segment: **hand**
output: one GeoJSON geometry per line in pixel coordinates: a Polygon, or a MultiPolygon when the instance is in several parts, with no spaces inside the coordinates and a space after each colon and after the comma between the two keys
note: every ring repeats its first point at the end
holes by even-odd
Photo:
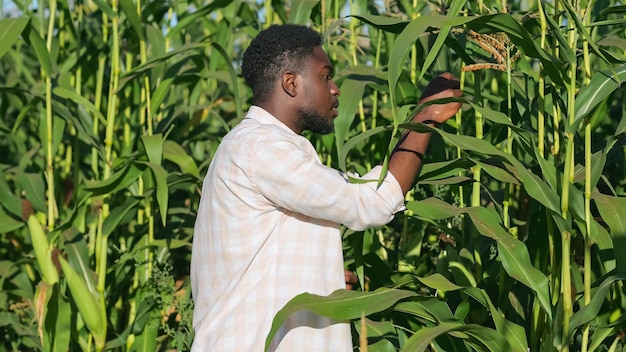
{"type": "Polygon", "coordinates": [[[358,278],[356,274],[348,270],[344,269],[345,281],[346,285],[346,289],[350,290],[354,288],[354,287],[358,282],[358,278]]]}
{"type": "MultiPolygon", "coordinates": [[[[420,97],[419,105],[436,99],[456,97],[460,97],[462,94],[459,83],[452,74],[446,72],[432,79],[429,83],[420,97]]],[[[463,104],[460,102],[451,102],[444,104],[435,104],[427,106],[414,117],[413,121],[418,122],[428,122],[443,123],[456,114],[463,104]]]]}

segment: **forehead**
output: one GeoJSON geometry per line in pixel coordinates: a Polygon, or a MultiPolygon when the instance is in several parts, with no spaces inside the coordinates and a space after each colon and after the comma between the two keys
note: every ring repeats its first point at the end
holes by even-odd
{"type": "Polygon", "coordinates": [[[328,56],[322,48],[321,46],[316,46],[313,50],[313,52],[310,58],[310,65],[314,68],[320,69],[327,68],[331,69],[332,67],[329,59],[328,56]]]}

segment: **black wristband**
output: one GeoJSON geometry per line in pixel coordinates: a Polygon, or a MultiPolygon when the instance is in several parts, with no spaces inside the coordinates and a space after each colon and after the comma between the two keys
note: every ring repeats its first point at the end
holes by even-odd
{"type": "Polygon", "coordinates": [[[423,154],[416,151],[400,147],[396,147],[393,152],[407,152],[411,153],[415,155],[421,160],[422,160],[424,156],[423,154]]]}

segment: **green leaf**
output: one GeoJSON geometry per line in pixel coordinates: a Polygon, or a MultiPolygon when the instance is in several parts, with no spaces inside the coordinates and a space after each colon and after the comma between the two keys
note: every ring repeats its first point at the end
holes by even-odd
{"type": "Polygon", "coordinates": [[[51,76],[52,62],[45,43],[44,41],[38,33],[36,29],[32,28],[32,23],[29,23],[29,25],[25,27],[23,36],[27,42],[34,50],[39,62],[44,78],[51,76]]]}
{"type": "Polygon", "coordinates": [[[379,133],[391,130],[394,127],[390,126],[378,126],[361,133],[357,136],[353,137],[347,142],[342,147],[339,152],[339,166],[341,170],[346,171],[346,161],[347,155],[351,149],[352,149],[359,143],[365,140],[370,137],[379,133]]]}
{"type": "Polygon", "coordinates": [[[394,307],[395,311],[401,312],[413,315],[427,321],[435,323],[457,321],[446,302],[443,301],[436,298],[427,298],[427,299],[416,301],[401,302],[394,307]]]}
{"type": "MultiPolygon", "coordinates": [[[[449,24],[441,27],[434,42],[430,48],[422,66],[419,78],[418,77],[417,82],[421,81],[421,80],[424,75],[430,68],[432,64],[441,50],[446,39],[452,28],[449,24]]],[[[447,5],[447,16],[449,17],[456,16],[465,4],[467,2],[463,0],[452,0],[451,4],[447,5]]]]}
{"type": "Polygon", "coordinates": [[[446,141],[460,149],[499,157],[508,162],[503,165],[516,177],[521,181],[528,194],[533,198],[548,208],[556,212],[560,212],[560,204],[559,197],[555,190],[553,189],[536,175],[527,169],[527,167],[517,160],[513,155],[505,153],[494,146],[485,140],[469,136],[452,134],[439,129],[416,123],[406,123],[399,126],[419,132],[434,132],[443,137],[446,141]]]}
{"type": "Polygon", "coordinates": [[[93,0],[97,7],[104,13],[108,16],[109,20],[114,19],[118,17],[117,13],[113,11],[113,10],[109,4],[103,0],[93,0]]]}
{"type": "Polygon", "coordinates": [[[139,204],[140,200],[135,198],[129,197],[124,202],[120,204],[118,203],[111,211],[104,221],[102,227],[102,231],[103,235],[107,236],[113,232],[120,224],[126,215],[139,204]]]}
{"type": "Polygon", "coordinates": [[[64,99],[68,99],[81,106],[86,110],[91,113],[97,118],[104,121],[104,117],[102,114],[90,101],[83,97],[79,95],[74,91],[61,87],[55,87],[53,90],[53,94],[64,99]]]}
{"type": "Polygon", "coordinates": [[[558,195],[554,189],[553,189],[540,178],[529,170],[520,162],[515,159],[512,155],[508,155],[507,160],[511,163],[513,167],[508,169],[522,182],[528,195],[549,209],[556,213],[560,213],[560,200],[558,195]]]}
{"type": "Polygon", "coordinates": [[[165,140],[163,146],[163,158],[170,161],[175,163],[179,166],[183,173],[187,173],[192,175],[197,178],[200,178],[199,171],[197,166],[193,158],[185,152],[185,151],[178,143],[171,140],[165,140]]]}
{"type": "Polygon", "coordinates": [[[8,214],[0,207],[0,234],[4,233],[8,233],[16,230],[24,226],[24,222],[16,219],[8,214]]]}
{"type": "Polygon", "coordinates": [[[321,296],[308,293],[304,293],[297,296],[290,300],[276,315],[273,320],[271,329],[266,339],[265,347],[265,351],[267,351],[272,340],[280,328],[290,315],[301,310],[306,310],[322,316],[337,320],[346,320],[359,318],[363,315],[369,315],[386,309],[400,300],[418,295],[415,292],[403,290],[381,288],[372,292],[360,292],[341,289],[335,291],[327,296],[321,296]]]}
{"type": "Polygon", "coordinates": [[[368,350],[368,352],[396,352],[397,350],[393,344],[388,340],[384,339],[378,341],[373,344],[367,346],[368,350]]]}
{"type": "Polygon", "coordinates": [[[474,225],[480,234],[496,241],[501,261],[504,268],[509,275],[533,290],[536,294],[542,307],[551,318],[552,312],[547,277],[532,265],[528,251],[524,243],[513,237],[502,227],[499,217],[494,210],[481,207],[456,208],[440,200],[433,198],[429,198],[423,201],[416,201],[408,202],[406,207],[420,217],[431,220],[441,220],[465,213],[469,215],[474,225]]]}
{"type": "Polygon", "coordinates": [[[503,313],[495,307],[486,291],[483,289],[472,287],[466,287],[462,292],[473,298],[482,305],[489,308],[490,313],[497,331],[504,335],[511,347],[512,351],[517,352],[528,352],[528,344],[526,338],[526,333],[523,327],[512,322],[506,319],[503,313]]]}
{"type": "Polygon", "coordinates": [[[59,260],[74,302],[76,305],[87,327],[93,335],[95,339],[97,348],[104,346],[106,336],[106,330],[105,319],[102,314],[100,307],[94,295],[90,291],[88,286],[81,276],[77,273],[63,257],[59,255],[59,260]]]}
{"type": "Polygon", "coordinates": [[[65,238],[65,242],[64,253],[69,263],[83,279],[91,293],[95,295],[96,293],[96,281],[95,283],[96,276],[89,266],[89,250],[85,239],[81,234],[76,231],[74,238],[69,237],[69,231],[64,231],[63,235],[65,238]]]}
{"type": "Polygon", "coordinates": [[[145,153],[149,162],[156,164],[161,165],[163,150],[163,143],[162,134],[156,134],[152,135],[145,135],[141,137],[141,141],[144,148],[145,153]]]}
{"type": "Polygon", "coordinates": [[[409,21],[393,17],[376,15],[364,14],[366,15],[354,15],[352,16],[378,29],[388,32],[398,34],[402,32],[409,23],[409,21]]]}
{"type": "Polygon", "coordinates": [[[412,335],[407,341],[400,352],[418,352],[425,351],[431,341],[443,334],[450,334],[454,332],[462,332],[468,336],[468,340],[483,347],[476,350],[497,351],[506,351],[509,347],[508,342],[503,335],[492,329],[478,325],[471,324],[467,325],[455,322],[444,322],[435,326],[423,327],[412,335]]]}
{"type": "Polygon", "coordinates": [[[119,170],[105,180],[97,181],[85,180],[85,190],[91,191],[95,195],[107,194],[115,192],[122,189],[126,189],[129,185],[136,181],[143,172],[144,172],[145,168],[140,168],[135,165],[137,164],[126,164],[119,170]]]}
{"type": "Polygon", "coordinates": [[[47,307],[46,321],[45,321],[47,337],[52,346],[52,351],[65,351],[69,350],[70,343],[71,339],[72,327],[74,320],[72,312],[72,307],[69,301],[65,299],[65,297],[59,293],[58,286],[53,286],[52,294],[48,302],[47,307]]]}
{"type": "Polygon", "coordinates": [[[354,121],[356,112],[363,95],[367,81],[360,80],[346,79],[342,84],[340,88],[342,93],[338,98],[340,108],[337,116],[334,121],[335,131],[335,140],[337,147],[338,153],[342,155],[343,149],[344,141],[349,132],[351,126],[354,121]]]}
{"type": "Polygon", "coordinates": [[[231,82],[230,82],[235,104],[236,112],[238,117],[243,117],[243,103],[241,100],[238,85],[237,77],[237,73],[235,70],[235,65],[231,57],[227,51],[223,47],[217,43],[212,42],[210,45],[218,52],[227,63],[226,67],[228,72],[230,76],[231,82]]]}
{"type": "Polygon", "coordinates": [[[592,293],[591,301],[571,316],[569,325],[568,336],[564,341],[570,341],[570,339],[573,335],[578,327],[591,321],[597,317],[601,308],[606,302],[606,298],[609,293],[609,291],[613,284],[618,281],[622,281],[626,279],[626,272],[622,272],[616,275],[612,275],[603,280],[596,290],[592,293]]]}
{"type": "Polygon", "coordinates": [[[401,45],[394,45],[391,50],[388,66],[389,78],[388,77],[392,106],[394,109],[394,121],[398,121],[395,105],[397,101],[395,94],[397,84],[403,69],[406,58],[412,46],[428,27],[449,26],[458,26],[468,22],[473,18],[469,17],[449,17],[438,15],[425,15],[411,21],[396,38],[396,43],[401,43],[401,45]]]}
{"type": "Polygon", "coordinates": [[[137,163],[147,165],[151,170],[156,184],[156,188],[155,190],[157,202],[159,209],[163,226],[165,226],[167,217],[167,211],[169,192],[167,182],[167,173],[161,165],[150,162],[137,161],[137,163]]]}
{"type": "Polygon", "coordinates": [[[169,76],[162,79],[157,88],[153,93],[150,103],[150,111],[152,115],[156,115],[162,104],[167,94],[171,92],[170,88],[174,81],[175,77],[169,76]]]}
{"type": "Polygon", "coordinates": [[[560,52],[562,52],[563,56],[570,64],[576,61],[576,55],[570,46],[567,39],[562,32],[561,28],[561,24],[556,22],[556,20],[561,17],[554,17],[552,13],[545,13],[545,9],[550,7],[544,2],[547,0],[539,0],[543,2],[544,16],[548,28],[547,29],[556,39],[558,41],[560,52]]]}
{"type": "Polygon", "coordinates": [[[426,277],[416,278],[425,285],[434,289],[445,292],[450,291],[455,291],[461,289],[462,287],[455,284],[451,282],[446,278],[442,274],[436,273],[426,277]]]}
{"type": "Polygon", "coordinates": [[[569,126],[568,131],[573,132],[577,130],[582,120],[590,114],[597,105],[604,101],[612,93],[619,88],[622,82],[626,81],[626,66],[623,66],[614,68],[614,71],[608,70],[602,70],[594,73],[590,82],[581,89],[575,99],[575,122],[569,126]]]}
{"type": "Polygon", "coordinates": [[[419,180],[439,179],[458,175],[463,172],[471,168],[475,163],[471,162],[466,159],[456,159],[452,160],[448,160],[440,162],[436,162],[428,163],[424,164],[422,168],[419,176],[419,180]]]}
{"type": "Polygon", "coordinates": [[[592,192],[592,198],[596,206],[598,209],[603,220],[608,224],[613,241],[613,247],[617,268],[626,268],[626,256],[623,255],[626,253],[626,197],[617,197],[605,195],[598,192],[592,192]]]}
{"type": "Polygon", "coordinates": [[[611,64],[604,55],[598,48],[594,39],[588,31],[586,25],[582,23],[580,14],[576,13],[576,10],[573,8],[571,3],[567,1],[561,0],[560,2],[562,3],[569,13],[568,21],[570,18],[575,25],[578,32],[582,34],[594,54],[607,64],[611,64]]]}
{"type": "Polygon", "coordinates": [[[17,40],[24,29],[29,22],[29,19],[25,17],[19,18],[7,18],[0,20],[0,28],[2,28],[2,32],[0,32],[0,59],[13,45],[17,40]]]}
{"type": "Polygon", "coordinates": [[[40,212],[45,213],[47,212],[46,197],[46,190],[42,174],[21,173],[18,179],[25,196],[31,203],[34,209],[40,212]]]}
{"type": "Polygon", "coordinates": [[[143,28],[142,22],[137,12],[137,7],[132,0],[120,0],[119,4],[123,13],[126,15],[126,19],[130,22],[132,28],[137,35],[140,40],[145,40],[145,34],[143,28]]]}
{"type": "Polygon", "coordinates": [[[516,184],[520,184],[520,182],[506,170],[506,168],[498,166],[491,164],[491,162],[498,162],[494,160],[487,160],[483,162],[470,158],[475,164],[479,166],[487,173],[497,180],[505,183],[516,184]]]}
{"type": "MultiPolygon", "coordinates": [[[[209,43],[205,41],[200,42],[188,43],[157,57],[126,72],[120,76],[120,80],[118,84],[118,92],[122,91],[126,84],[145,73],[164,63],[172,57],[177,57],[189,51],[202,47],[207,46],[209,43]]],[[[188,59],[188,57],[183,57],[183,59],[188,59]]]]}
{"type": "MultiPolygon", "coordinates": [[[[367,318],[363,318],[365,321],[366,329],[366,333],[368,337],[379,337],[387,335],[391,335],[395,334],[395,329],[392,322],[388,321],[374,321],[367,318]]],[[[355,324],[360,335],[362,333],[361,328],[361,321],[359,321],[355,324]]]]}
{"type": "Polygon", "coordinates": [[[1,205],[0,210],[2,207],[5,209],[16,218],[21,218],[23,213],[22,206],[22,199],[18,196],[13,193],[7,181],[8,174],[0,170],[0,203],[1,205]]]}
{"type": "Polygon", "coordinates": [[[539,59],[545,68],[545,72],[556,84],[561,86],[564,84],[563,77],[563,65],[559,65],[559,61],[537,45],[535,41],[531,35],[514,17],[507,13],[497,13],[497,14],[477,16],[472,21],[467,23],[467,27],[481,33],[505,32],[512,42],[524,52],[528,56],[539,59]]]}
{"type": "Polygon", "coordinates": [[[233,1],[231,0],[217,0],[211,2],[207,5],[188,14],[179,16],[179,19],[174,28],[171,28],[167,35],[170,38],[174,38],[180,34],[184,30],[189,26],[194,26],[198,25],[203,18],[207,18],[210,13],[218,9],[224,8],[233,1]]]}
{"type": "Polygon", "coordinates": [[[294,24],[305,25],[307,24],[311,15],[312,9],[320,2],[317,0],[293,0],[291,3],[291,10],[289,13],[288,23],[294,24]]]}
{"type": "Polygon", "coordinates": [[[42,274],[44,281],[51,285],[55,284],[58,280],[58,272],[52,261],[51,250],[46,233],[44,231],[42,226],[34,215],[31,215],[28,220],[28,226],[32,243],[36,258],[42,274]]]}
{"type": "Polygon", "coordinates": [[[133,344],[131,351],[144,352],[158,351],[159,329],[159,322],[157,318],[152,317],[148,321],[143,327],[141,331],[136,337],[133,344]]]}
{"type": "Polygon", "coordinates": [[[589,234],[591,241],[597,245],[600,254],[599,258],[604,264],[605,268],[607,272],[616,269],[616,262],[613,241],[611,236],[608,231],[593,218],[591,218],[590,229],[590,234],[589,234]]]}
{"type": "Polygon", "coordinates": [[[430,342],[439,336],[455,330],[463,326],[463,324],[457,322],[453,323],[445,323],[441,323],[431,327],[423,327],[415,332],[406,342],[404,346],[399,352],[420,352],[425,351],[430,344],[430,342]]]}

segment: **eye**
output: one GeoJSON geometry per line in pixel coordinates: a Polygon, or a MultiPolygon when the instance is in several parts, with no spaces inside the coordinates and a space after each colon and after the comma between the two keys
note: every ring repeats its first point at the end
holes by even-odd
{"type": "Polygon", "coordinates": [[[324,74],[324,78],[327,80],[332,80],[332,76],[330,74],[326,74],[325,76],[324,74]]]}

